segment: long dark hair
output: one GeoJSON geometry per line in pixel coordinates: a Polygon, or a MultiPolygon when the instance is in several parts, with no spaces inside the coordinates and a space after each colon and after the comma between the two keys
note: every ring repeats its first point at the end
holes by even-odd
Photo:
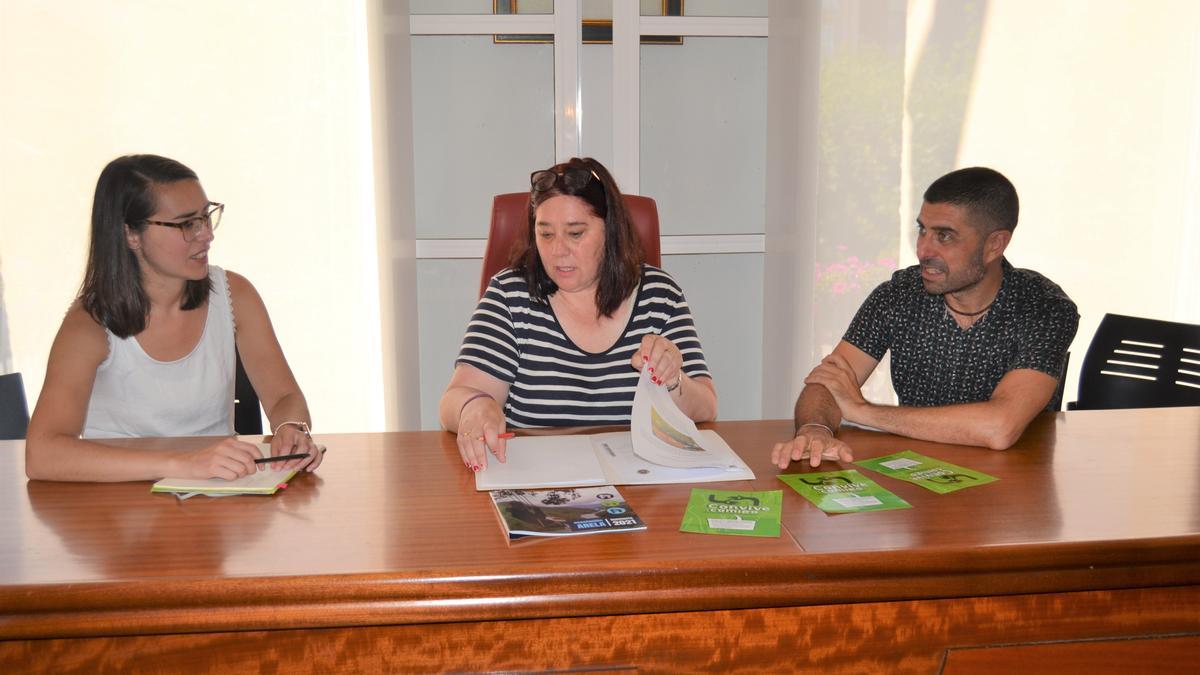
{"type": "Polygon", "coordinates": [[[552,179],[543,172],[534,172],[526,237],[510,256],[510,266],[524,277],[534,300],[544,302],[559,289],[546,272],[537,250],[535,229],[536,211],[541,204],[556,196],[573,196],[586,202],[593,214],[605,222],[604,254],[598,272],[597,307],[600,315],[611,317],[621,304],[637,287],[641,279],[644,256],[620,191],[610,173],[601,163],[591,158],[571,158],[568,162],[555,165],[547,171],[556,175],[552,179]]]}
{"type": "MultiPolygon", "coordinates": [[[[112,161],[102,171],[96,185],[91,220],[91,236],[85,276],[80,292],[81,305],[96,321],[120,338],[126,338],[144,331],[150,308],[149,301],[142,284],[140,265],[136,256],[127,244],[125,229],[140,233],[148,226],[144,221],[158,211],[153,187],[185,180],[198,180],[196,173],[177,161],[156,155],[125,155],[112,161]]],[[[212,281],[207,277],[202,280],[190,280],[186,282],[181,308],[187,311],[202,306],[209,295],[212,281]]]]}

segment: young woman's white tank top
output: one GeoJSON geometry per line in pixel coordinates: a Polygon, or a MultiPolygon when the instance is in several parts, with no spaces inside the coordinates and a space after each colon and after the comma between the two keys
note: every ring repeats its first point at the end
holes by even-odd
{"type": "Polygon", "coordinates": [[[235,361],[234,322],[226,275],[220,267],[210,266],[211,291],[207,303],[207,316],[201,339],[190,354],[171,362],[158,361],[147,355],[135,338],[118,338],[108,331],[109,355],[98,367],[83,432],[83,438],[153,437],[232,435],[235,361]]]}

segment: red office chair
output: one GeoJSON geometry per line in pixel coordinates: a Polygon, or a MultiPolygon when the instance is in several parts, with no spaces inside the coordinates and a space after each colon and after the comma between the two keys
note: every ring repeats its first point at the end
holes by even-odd
{"type": "MultiPolygon", "coordinates": [[[[483,261],[479,292],[481,298],[491,277],[507,266],[510,253],[528,226],[529,192],[498,194],[494,199],[491,222],[483,261]]],[[[649,197],[633,195],[623,195],[628,212],[639,238],[646,263],[661,267],[661,256],[658,213],[655,201],[649,197]]]]}

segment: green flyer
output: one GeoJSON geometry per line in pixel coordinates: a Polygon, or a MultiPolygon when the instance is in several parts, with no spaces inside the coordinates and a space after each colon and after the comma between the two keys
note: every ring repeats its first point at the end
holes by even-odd
{"type": "Polygon", "coordinates": [[[887,476],[918,485],[937,493],[943,494],[996,481],[995,477],[906,450],[885,456],[854,462],[859,466],[881,473],[887,476]]]}
{"type": "Polygon", "coordinates": [[[782,491],[725,491],[693,488],[681,525],[680,530],[686,532],[766,537],[779,537],[781,528],[782,491]]]}
{"type": "Polygon", "coordinates": [[[778,475],[777,477],[826,513],[842,513],[911,508],[910,504],[877,484],[856,470],[850,470],[778,475]]]}

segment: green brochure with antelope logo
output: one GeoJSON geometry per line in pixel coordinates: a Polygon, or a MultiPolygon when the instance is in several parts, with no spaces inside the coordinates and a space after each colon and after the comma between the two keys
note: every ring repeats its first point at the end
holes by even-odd
{"type": "Polygon", "coordinates": [[[911,508],[910,504],[877,484],[855,469],[835,471],[777,475],[777,478],[786,483],[802,496],[827,513],[842,513],[911,508]]]}
{"type": "Polygon", "coordinates": [[[854,464],[883,474],[887,476],[918,485],[937,493],[943,494],[996,481],[995,477],[906,450],[886,456],[858,461],[854,464]]]}
{"type": "Polygon", "coordinates": [[[781,530],[782,491],[728,491],[693,488],[680,528],[684,532],[766,537],[779,537],[781,530]]]}

